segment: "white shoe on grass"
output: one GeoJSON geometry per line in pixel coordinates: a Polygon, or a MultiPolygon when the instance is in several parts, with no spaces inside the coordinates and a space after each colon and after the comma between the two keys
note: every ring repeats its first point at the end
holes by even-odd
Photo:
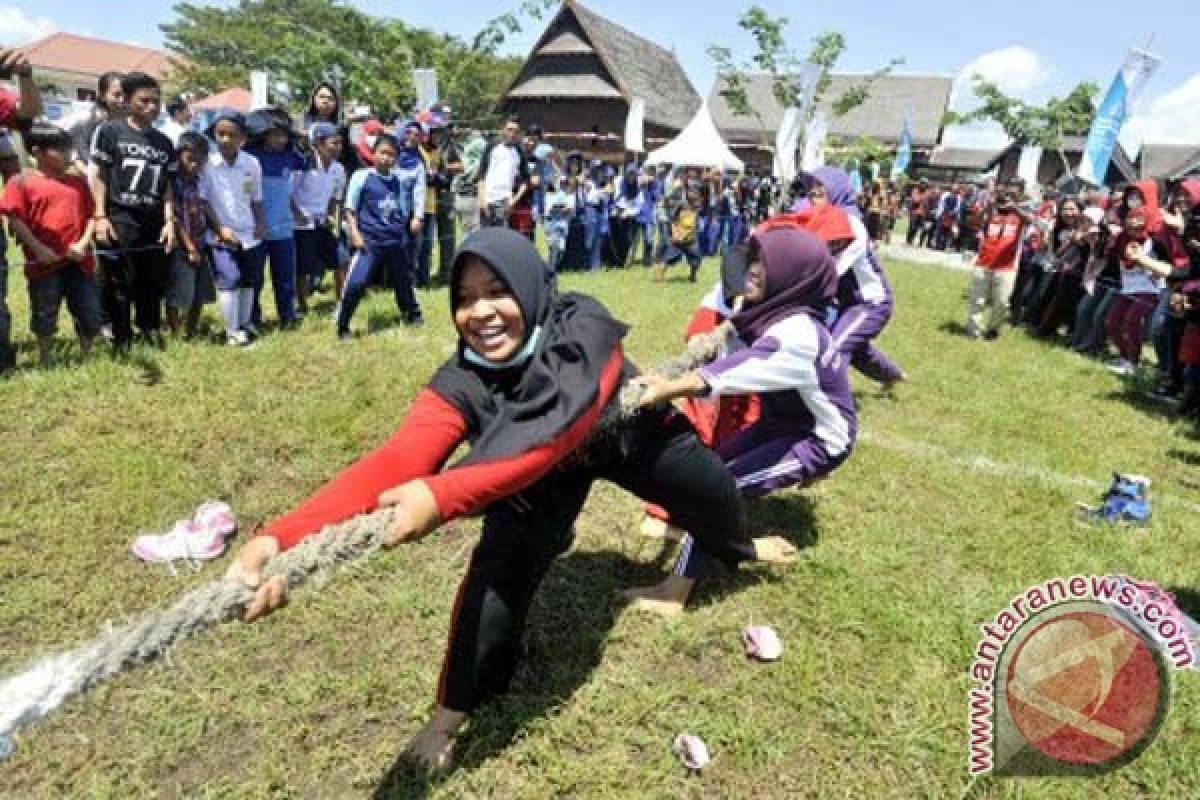
{"type": "Polygon", "coordinates": [[[1119,376],[1132,376],[1136,371],[1136,367],[1127,359],[1123,358],[1108,366],[1109,371],[1119,376]]]}
{"type": "Polygon", "coordinates": [[[145,534],[137,537],[130,546],[135,556],[148,563],[161,563],[183,560],[202,561],[214,559],[223,554],[226,548],[225,536],[213,529],[209,529],[191,520],[179,520],[169,532],[161,535],[145,534]]]}

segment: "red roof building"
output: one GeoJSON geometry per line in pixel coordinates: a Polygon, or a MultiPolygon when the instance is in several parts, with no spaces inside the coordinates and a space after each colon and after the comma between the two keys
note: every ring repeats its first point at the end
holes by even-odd
{"type": "Polygon", "coordinates": [[[97,80],[105,72],[114,71],[123,73],[140,71],[161,79],[171,70],[172,65],[168,54],[161,50],[67,33],[56,33],[21,47],[33,66],[36,81],[46,94],[76,100],[94,100],[97,80]]]}

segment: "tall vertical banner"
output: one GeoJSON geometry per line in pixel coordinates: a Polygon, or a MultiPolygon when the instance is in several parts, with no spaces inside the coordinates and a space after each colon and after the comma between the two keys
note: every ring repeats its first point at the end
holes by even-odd
{"type": "Polygon", "coordinates": [[[1161,63],[1161,58],[1142,49],[1132,48],[1118,72],[1093,120],[1077,175],[1092,185],[1102,185],[1120,132],[1135,102],[1145,85],[1161,63]]]}
{"type": "Polygon", "coordinates": [[[1018,161],[1016,176],[1024,182],[1027,194],[1034,199],[1040,201],[1042,193],[1039,178],[1040,164],[1045,151],[1042,147],[1030,146],[1024,146],[1021,150],[1018,161]]]}
{"type": "Polygon", "coordinates": [[[624,138],[626,151],[640,153],[644,152],[644,134],[645,102],[644,98],[634,97],[631,101],[626,121],[624,138]]]}
{"type": "Polygon", "coordinates": [[[438,86],[436,70],[427,68],[413,69],[413,79],[417,97],[416,102],[416,111],[423,111],[432,108],[438,101],[438,86]]]}
{"type": "Polygon", "coordinates": [[[797,173],[796,155],[803,118],[801,109],[793,107],[784,111],[776,137],[773,165],[773,176],[785,186],[789,184],[797,173]]]}
{"type": "Polygon", "coordinates": [[[810,172],[825,165],[824,151],[826,138],[828,131],[828,124],[824,112],[817,111],[809,122],[805,134],[804,148],[801,167],[803,171],[810,172]]]}
{"type": "Polygon", "coordinates": [[[269,107],[268,74],[266,71],[259,71],[258,70],[250,72],[251,95],[251,109],[260,109],[269,107]]]}
{"type": "Polygon", "coordinates": [[[894,181],[906,172],[911,162],[912,150],[912,140],[910,120],[910,115],[906,112],[895,158],[893,162],[890,178],[894,181]]]}

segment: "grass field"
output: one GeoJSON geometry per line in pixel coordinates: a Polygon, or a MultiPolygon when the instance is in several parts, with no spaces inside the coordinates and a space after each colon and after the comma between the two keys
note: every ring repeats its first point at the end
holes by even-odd
{"type": "MultiPolygon", "coordinates": [[[[1173,587],[1196,587],[1199,440],[1131,395],[1100,365],[1014,333],[995,343],[969,342],[954,331],[963,314],[965,274],[894,263],[898,311],[881,344],[907,368],[912,380],[890,398],[856,377],[864,436],[850,462],[817,489],[771,497],[753,512],[756,525],[784,530],[805,547],[800,563],[785,569],[753,568],[705,587],[689,613],[672,622],[618,613],[611,593],[661,576],[671,554],[636,535],[639,503],[609,486],[595,490],[579,523],[577,545],[553,568],[534,605],[525,663],[510,697],[483,712],[460,744],[462,767],[434,783],[392,767],[397,753],[430,709],[453,595],[478,530],[473,521],[381,556],[254,626],[232,625],[176,648],[169,660],[126,674],[23,732],[15,757],[0,764],[0,796],[7,798],[273,797],[590,798],[958,797],[966,787],[967,672],[982,623],[1025,587],[1056,576],[1123,571],[1173,587]],[[1069,478],[1105,481],[1115,467],[1154,477],[1157,516],[1145,530],[1094,530],[1073,522],[1072,503],[1094,497],[1069,478]],[[785,642],[785,657],[771,666],[748,663],[738,633],[750,622],[776,626],[785,642]],[[716,755],[707,771],[690,776],[670,752],[671,738],[683,729],[701,734],[716,755]]],[[[208,497],[228,498],[248,524],[281,512],[388,434],[453,341],[444,294],[424,296],[429,325],[417,332],[400,327],[386,295],[376,293],[358,314],[372,334],[337,343],[327,312],[241,353],[203,343],[140,350],[125,364],[98,354],[81,364],[68,346],[61,368],[23,370],[0,383],[3,490],[0,494],[0,676],[20,669],[36,656],[91,636],[107,622],[166,603],[191,585],[221,575],[229,558],[178,575],[134,561],[127,545],[138,529],[161,529],[208,497]]],[[[1182,798],[1200,795],[1200,675],[1178,674],[1173,707],[1159,741],[1136,763],[1104,778],[983,783],[971,793],[984,798],[1182,798]]],[[[642,270],[565,278],[565,285],[594,293],[634,326],[627,351],[644,366],[678,352],[683,326],[704,285],[652,285],[642,270]]],[[[28,328],[22,281],[13,276],[14,329],[28,328]]],[[[23,333],[23,364],[34,358],[23,333]]]]}

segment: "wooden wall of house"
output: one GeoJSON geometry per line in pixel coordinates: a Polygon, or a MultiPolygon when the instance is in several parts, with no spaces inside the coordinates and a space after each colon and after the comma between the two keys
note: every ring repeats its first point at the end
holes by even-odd
{"type": "Polygon", "coordinates": [[[575,134],[584,133],[614,134],[623,135],[629,105],[623,100],[547,99],[511,99],[504,101],[505,114],[516,114],[519,118],[523,128],[536,123],[547,133],[575,134]]]}

